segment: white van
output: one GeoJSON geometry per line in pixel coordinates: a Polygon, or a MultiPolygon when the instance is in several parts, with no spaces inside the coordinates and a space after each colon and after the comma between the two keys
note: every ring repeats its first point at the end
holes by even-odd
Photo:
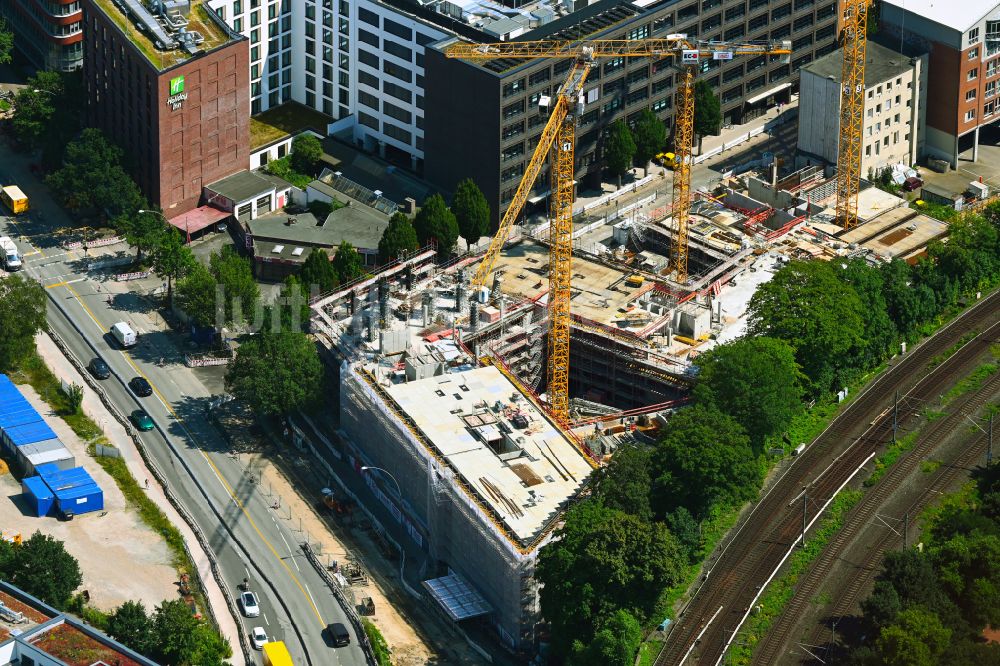
{"type": "Polygon", "coordinates": [[[137,341],[137,336],[134,330],[125,322],[118,322],[111,327],[110,332],[120,345],[125,348],[134,346],[137,341]]]}
{"type": "Polygon", "coordinates": [[[18,253],[17,246],[9,236],[2,236],[0,239],[0,263],[6,271],[16,271],[21,269],[22,263],[18,253]]]}

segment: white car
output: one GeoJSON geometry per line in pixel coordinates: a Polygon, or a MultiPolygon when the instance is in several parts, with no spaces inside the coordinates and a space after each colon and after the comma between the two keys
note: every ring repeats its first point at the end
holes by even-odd
{"type": "Polygon", "coordinates": [[[258,601],[255,595],[252,591],[245,591],[240,594],[240,601],[244,615],[249,618],[260,616],[260,611],[258,601]]]}
{"type": "Polygon", "coordinates": [[[264,644],[269,642],[265,630],[261,627],[254,627],[251,633],[251,637],[254,648],[258,650],[262,650],[264,644]]]}

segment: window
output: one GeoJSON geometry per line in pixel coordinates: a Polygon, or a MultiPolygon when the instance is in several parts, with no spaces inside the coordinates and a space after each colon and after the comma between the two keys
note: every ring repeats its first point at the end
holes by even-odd
{"type": "Polygon", "coordinates": [[[524,113],[525,107],[525,102],[523,99],[508,106],[503,109],[503,119],[511,118],[524,113]]]}
{"type": "Polygon", "coordinates": [[[379,130],[379,123],[378,119],[373,116],[362,111],[359,111],[358,114],[359,123],[366,126],[371,128],[377,131],[379,130]]]}
{"type": "Polygon", "coordinates": [[[976,99],[977,91],[973,89],[966,92],[965,99],[968,103],[976,99]]]}
{"type": "Polygon", "coordinates": [[[984,97],[988,99],[992,97],[996,94],[997,81],[990,81],[986,83],[984,90],[984,97]]]}
{"type": "Polygon", "coordinates": [[[378,97],[362,90],[358,90],[357,93],[359,102],[377,111],[380,109],[378,97]]]}
{"type": "Polygon", "coordinates": [[[502,93],[505,98],[521,92],[524,88],[525,79],[522,78],[515,81],[510,82],[504,85],[502,93]]]}
{"type": "Polygon", "coordinates": [[[978,47],[969,50],[967,54],[967,59],[970,61],[977,59],[979,54],[979,50],[978,47]]]}
{"type": "Polygon", "coordinates": [[[604,74],[607,75],[612,73],[622,68],[625,62],[624,58],[619,57],[609,60],[604,66],[604,74]]]}
{"type": "Polygon", "coordinates": [[[408,124],[412,123],[412,113],[387,101],[383,101],[383,113],[395,119],[408,124]]]}
{"type": "Polygon", "coordinates": [[[392,55],[408,62],[412,61],[412,51],[408,48],[391,40],[383,40],[383,49],[388,53],[392,55]]]}
{"type": "Polygon", "coordinates": [[[969,45],[973,45],[979,43],[979,28],[977,27],[972,29],[968,33],[968,41],[969,45]]]}
{"type": "Polygon", "coordinates": [[[377,77],[363,70],[358,69],[358,82],[367,85],[377,90],[379,86],[379,81],[377,77]]]}
{"type": "Polygon", "coordinates": [[[437,40],[436,38],[416,31],[415,40],[417,44],[421,46],[425,46],[437,40]]]}
{"type": "Polygon", "coordinates": [[[358,39],[362,42],[370,45],[378,49],[380,46],[380,41],[378,36],[366,30],[359,28],[358,31],[358,39]]]}
{"type": "Polygon", "coordinates": [[[384,30],[389,33],[408,41],[412,41],[412,30],[409,28],[387,18],[385,18],[383,23],[384,30]]]}
{"type": "Polygon", "coordinates": [[[974,120],[976,116],[976,109],[971,109],[966,112],[964,118],[965,122],[970,122],[974,120]]]}
{"type": "Polygon", "coordinates": [[[974,68],[968,71],[967,78],[968,81],[972,81],[978,78],[978,68],[974,68]]]}
{"type": "Polygon", "coordinates": [[[412,99],[412,92],[407,88],[388,81],[383,81],[383,91],[388,94],[398,99],[407,103],[410,103],[412,99]]]}
{"type": "Polygon", "coordinates": [[[994,100],[987,102],[984,106],[984,118],[992,116],[995,110],[996,104],[997,102],[994,100]]]}
{"type": "Polygon", "coordinates": [[[528,78],[529,86],[534,86],[549,80],[551,76],[551,72],[549,68],[545,68],[531,74],[528,78]]]}
{"type": "Polygon", "coordinates": [[[645,25],[638,28],[632,30],[627,33],[626,38],[628,40],[634,40],[645,39],[649,37],[649,25],[645,25]]]}
{"type": "Polygon", "coordinates": [[[379,58],[373,54],[362,49],[358,49],[358,59],[361,63],[376,69],[379,67],[379,58]]]}
{"type": "Polygon", "coordinates": [[[362,21],[377,28],[380,27],[379,15],[365,8],[359,8],[358,18],[362,21]]]}
{"type": "Polygon", "coordinates": [[[404,82],[409,83],[412,81],[412,72],[408,69],[391,62],[383,59],[382,68],[384,72],[404,82]]]}
{"type": "Polygon", "coordinates": [[[518,122],[504,127],[501,134],[502,140],[505,141],[524,132],[525,127],[523,122],[518,122]]]}

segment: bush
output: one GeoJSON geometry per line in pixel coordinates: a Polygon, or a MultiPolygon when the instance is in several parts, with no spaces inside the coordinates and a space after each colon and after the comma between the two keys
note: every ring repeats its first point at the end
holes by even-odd
{"type": "Polygon", "coordinates": [[[391,654],[387,643],[380,631],[373,623],[366,619],[361,619],[365,633],[372,647],[377,663],[381,666],[391,666],[391,654]]]}

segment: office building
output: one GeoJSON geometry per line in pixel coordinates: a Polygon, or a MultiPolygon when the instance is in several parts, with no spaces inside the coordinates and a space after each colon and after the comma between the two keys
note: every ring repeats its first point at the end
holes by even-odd
{"type": "Polygon", "coordinates": [[[83,50],[82,13],[81,0],[4,0],[0,5],[0,16],[15,34],[15,45],[33,67],[48,70],[71,71],[82,67],[83,50]]]}
{"type": "Polygon", "coordinates": [[[980,129],[1000,119],[997,92],[1000,79],[1000,3],[996,0],[964,0],[960,3],[949,3],[936,0],[883,0],[881,16],[883,32],[909,47],[928,53],[928,82],[927,97],[934,102],[927,106],[927,130],[925,151],[927,155],[945,160],[957,169],[959,154],[971,150],[971,161],[977,161],[980,129]]]}
{"type": "Polygon", "coordinates": [[[138,0],[84,0],[85,57],[84,64],[87,121],[126,149],[129,169],[149,202],[160,207],[169,219],[194,209],[199,203],[205,186],[248,167],[249,161],[249,57],[247,41],[229,28],[203,0],[165,0],[147,6],[138,0]]]}
{"type": "MultiPolygon", "coordinates": [[[[874,42],[866,44],[865,105],[861,170],[863,176],[897,164],[911,166],[917,163],[923,135],[926,100],[926,58],[911,58],[874,42]]],[[[802,68],[800,87],[798,133],[798,151],[804,155],[831,164],[837,163],[840,134],[840,111],[843,52],[838,50],[802,68]]]]}

